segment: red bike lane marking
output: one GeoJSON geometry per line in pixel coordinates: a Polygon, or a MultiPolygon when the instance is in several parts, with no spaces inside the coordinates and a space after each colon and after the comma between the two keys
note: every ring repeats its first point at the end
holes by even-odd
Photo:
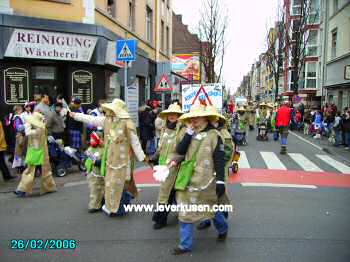
{"type": "MultiPolygon", "coordinates": [[[[280,170],[258,169],[240,169],[238,174],[230,175],[229,179],[229,183],[233,184],[246,183],[264,183],[285,184],[308,185],[313,185],[321,187],[335,187],[350,188],[350,175],[346,175],[342,174],[327,172],[309,172],[297,170],[280,170]]],[[[153,172],[151,168],[137,171],[134,173],[136,184],[159,184],[159,182],[155,181],[153,177],[153,172]]]]}

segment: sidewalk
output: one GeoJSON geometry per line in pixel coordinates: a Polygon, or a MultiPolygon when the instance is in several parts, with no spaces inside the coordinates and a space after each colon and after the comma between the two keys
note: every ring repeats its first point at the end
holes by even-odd
{"type": "Polygon", "coordinates": [[[294,131],[290,131],[290,132],[307,140],[313,144],[319,147],[325,152],[331,155],[337,156],[337,157],[341,159],[344,164],[350,165],[350,150],[346,150],[344,146],[336,147],[330,144],[327,137],[321,137],[321,139],[315,139],[309,135],[304,135],[303,132],[294,131]]]}

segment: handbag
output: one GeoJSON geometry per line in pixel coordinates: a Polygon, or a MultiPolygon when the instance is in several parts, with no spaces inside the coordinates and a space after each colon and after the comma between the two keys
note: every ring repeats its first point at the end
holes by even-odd
{"type": "Polygon", "coordinates": [[[44,162],[44,149],[42,148],[28,147],[26,156],[25,161],[28,165],[34,166],[38,166],[43,164],[44,162]]]}
{"type": "Polygon", "coordinates": [[[192,157],[192,159],[183,161],[180,166],[177,177],[175,183],[175,190],[177,190],[181,191],[185,190],[187,186],[190,182],[195,169],[196,163],[197,154],[202,142],[204,138],[198,145],[192,157]]]}

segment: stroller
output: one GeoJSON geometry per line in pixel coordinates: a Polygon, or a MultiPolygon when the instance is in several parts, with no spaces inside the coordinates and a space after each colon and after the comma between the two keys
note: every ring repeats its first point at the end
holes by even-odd
{"type": "Polygon", "coordinates": [[[258,127],[258,133],[256,139],[259,141],[268,141],[268,133],[267,129],[268,131],[266,120],[265,120],[261,122],[258,127]]]}
{"type": "Polygon", "coordinates": [[[66,170],[70,168],[76,164],[81,172],[86,172],[85,163],[84,165],[85,157],[79,153],[76,149],[69,147],[64,147],[63,141],[59,139],[55,140],[52,136],[48,136],[48,146],[49,150],[50,162],[53,174],[58,177],[62,177],[66,175],[66,170]]]}

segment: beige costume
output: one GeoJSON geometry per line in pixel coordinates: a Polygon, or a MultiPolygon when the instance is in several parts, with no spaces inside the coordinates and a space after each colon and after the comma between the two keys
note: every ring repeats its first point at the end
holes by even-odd
{"type": "MultiPolygon", "coordinates": [[[[56,185],[54,180],[52,176],[51,168],[49,160],[48,148],[47,143],[47,131],[44,122],[44,116],[38,112],[36,112],[27,118],[27,122],[25,125],[25,133],[28,138],[28,147],[43,148],[44,150],[44,162],[41,168],[41,179],[40,194],[43,194],[56,191],[56,185]]],[[[31,194],[34,182],[36,166],[28,165],[22,175],[21,180],[16,190],[19,191],[31,194]]]]}
{"type": "Polygon", "coordinates": [[[121,99],[116,99],[111,103],[102,105],[103,110],[107,111],[105,116],[96,117],[80,113],[76,113],[74,119],[82,122],[91,124],[95,126],[103,126],[105,147],[107,147],[105,186],[105,202],[104,211],[110,214],[114,214],[118,211],[123,191],[132,187],[134,196],[137,194],[132,174],[132,168],[135,156],[140,161],[145,161],[145,156],[136,133],[136,128],[129,115],[126,110],[126,105],[121,99]]]}

